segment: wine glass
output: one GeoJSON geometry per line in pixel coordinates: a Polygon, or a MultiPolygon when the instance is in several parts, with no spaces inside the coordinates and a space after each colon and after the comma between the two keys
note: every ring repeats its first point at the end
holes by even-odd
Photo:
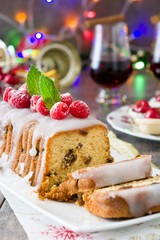
{"type": "Polygon", "coordinates": [[[128,39],[127,34],[127,27],[124,21],[111,23],[103,24],[97,24],[95,27],[95,32],[92,47],[90,59],[90,72],[91,76],[96,83],[100,85],[100,90],[98,95],[95,100],[100,103],[113,104],[118,104],[125,101],[126,96],[119,92],[119,87],[127,80],[130,75],[132,71],[132,66],[130,56],[130,51],[128,39]]]}
{"type": "Polygon", "coordinates": [[[153,47],[154,45],[153,49],[150,65],[150,67],[156,78],[158,80],[155,94],[157,95],[160,94],[160,22],[159,20],[156,24],[156,32],[155,37],[153,43],[153,47]]]}

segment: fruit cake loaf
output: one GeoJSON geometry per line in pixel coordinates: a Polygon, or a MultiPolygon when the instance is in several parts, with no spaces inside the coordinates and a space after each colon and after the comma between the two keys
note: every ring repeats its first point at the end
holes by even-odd
{"type": "Polygon", "coordinates": [[[86,209],[90,212],[100,217],[107,218],[127,218],[138,217],[142,216],[146,214],[152,214],[150,213],[160,212],[160,176],[156,176],[148,179],[140,180],[109,187],[96,190],[84,194],[83,197],[85,204],[86,209]]]}
{"type": "Polygon", "coordinates": [[[151,155],[143,155],[133,159],[117,162],[90,167],[83,169],[77,170],[74,172],[68,174],[69,180],[63,182],[57,187],[53,186],[51,190],[47,195],[48,198],[64,201],[68,201],[68,200],[72,195],[82,193],[94,189],[122,183],[146,178],[151,177],[152,172],[151,161],[151,155]]]}
{"type": "Polygon", "coordinates": [[[22,177],[28,176],[30,177],[31,185],[39,187],[39,192],[41,196],[45,196],[50,190],[53,185],[59,185],[63,180],[67,178],[67,174],[79,169],[85,168],[87,166],[92,166],[114,161],[110,154],[110,148],[107,129],[106,125],[92,117],[88,116],[87,118],[81,119],[71,116],[59,121],[48,116],[44,116],[38,113],[33,112],[29,109],[17,109],[9,106],[7,102],[0,102],[0,117],[2,124],[2,128],[4,132],[2,141],[1,142],[1,165],[9,164],[13,170],[22,177]],[[5,109],[4,113],[1,109],[5,109]]]}

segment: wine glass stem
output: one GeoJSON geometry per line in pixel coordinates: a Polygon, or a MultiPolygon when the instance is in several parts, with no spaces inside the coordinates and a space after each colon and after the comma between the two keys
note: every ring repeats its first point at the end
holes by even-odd
{"type": "Polygon", "coordinates": [[[108,105],[115,105],[119,104],[118,105],[123,102],[125,102],[127,97],[118,91],[117,92],[117,88],[112,88],[114,89],[110,88],[101,88],[99,92],[99,94],[96,99],[97,102],[100,103],[106,103],[108,105]]]}

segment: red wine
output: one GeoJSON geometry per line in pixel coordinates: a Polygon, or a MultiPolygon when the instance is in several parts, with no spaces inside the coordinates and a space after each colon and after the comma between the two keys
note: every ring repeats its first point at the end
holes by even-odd
{"type": "Polygon", "coordinates": [[[160,62],[158,63],[151,62],[151,69],[154,74],[158,79],[159,81],[160,79],[160,62]]]}
{"type": "Polygon", "coordinates": [[[91,68],[90,72],[91,76],[96,83],[106,88],[113,88],[118,86],[122,84],[127,80],[130,75],[132,71],[132,67],[131,62],[129,59],[120,59],[117,61],[102,61],[98,63],[100,64],[96,64],[97,66],[93,68],[93,64],[91,62],[91,68]]]}

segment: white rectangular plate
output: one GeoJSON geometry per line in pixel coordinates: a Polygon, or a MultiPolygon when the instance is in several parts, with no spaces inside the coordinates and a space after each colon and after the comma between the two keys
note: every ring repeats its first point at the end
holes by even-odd
{"type": "MultiPolygon", "coordinates": [[[[40,212],[44,214],[50,218],[67,227],[74,231],[85,232],[91,232],[108,230],[115,229],[132,225],[158,218],[160,217],[160,213],[149,215],[142,217],[133,219],[125,220],[113,220],[103,219],[95,216],[87,211],[84,207],[80,207],[75,204],[57,202],[52,200],[48,200],[42,201],[38,198],[37,194],[33,191],[34,189],[27,184],[22,178],[13,173],[8,175],[3,169],[0,169],[0,185],[12,193],[27,204],[31,206],[40,212]]],[[[160,170],[153,168],[153,174],[160,174],[160,170]]],[[[125,158],[120,155],[118,160],[122,160],[125,158]]],[[[116,158],[118,156],[116,153],[116,158]]]]}

